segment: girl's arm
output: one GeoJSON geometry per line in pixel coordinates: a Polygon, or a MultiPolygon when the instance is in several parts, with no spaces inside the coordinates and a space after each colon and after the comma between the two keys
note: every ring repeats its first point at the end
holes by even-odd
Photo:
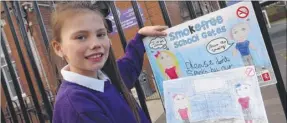
{"type": "Polygon", "coordinates": [[[145,50],[144,45],[142,40],[144,37],[145,36],[151,36],[155,37],[160,36],[166,36],[166,33],[161,31],[167,29],[167,26],[147,26],[142,28],[141,28],[136,35],[134,39],[130,41],[126,48],[125,54],[122,58],[117,61],[118,65],[121,75],[122,78],[128,88],[131,89],[138,78],[141,72],[143,63],[145,50]]]}
{"type": "Polygon", "coordinates": [[[126,48],[125,55],[117,61],[118,66],[121,74],[121,76],[127,87],[130,89],[133,87],[135,82],[138,78],[141,72],[143,64],[145,50],[144,45],[142,40],[144,36],[140,34],[136,34],[135,38],[129,42],[129,43],[126,48]]]}

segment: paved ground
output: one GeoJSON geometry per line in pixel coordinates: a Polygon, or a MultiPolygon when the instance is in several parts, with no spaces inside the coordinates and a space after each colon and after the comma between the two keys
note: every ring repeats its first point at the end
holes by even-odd
{"type": "MultiPolygon", "coordinates": [[[[286,87],[286,62],[287,58],[286,53],[286,20],[281,20],[281,21],[274,23],[272,23],[271,28],[268,29],[269,33],[272,43],[273,47],[280,70],[283,80],[285,84],[285,89],[286,87]]],[[[262,87],[261,89],[268,118],[270,123],[286,123],[286,119],[284,115],[282,104],[281,104],[276,85],[272,85],[270,86],[262,87]]],[[[163,109],[162,104],[160,100],[151,100],[153,101],[148,101],[147,103],[151,117],[153,123],[166,123],[165,119],[165,115],[163,109]]]]}
{"type": "Polygon", "coordinates": [[[272,43],[272,44],[276,57],[281,73],[285,86],[285,89],[287,86],[286,81],[286,62],[287,58],[286,51],[286,32],[287,20],[285,19],[272,24],[271,26],[272,27],[268,29],[269,33],[272,43]]]}

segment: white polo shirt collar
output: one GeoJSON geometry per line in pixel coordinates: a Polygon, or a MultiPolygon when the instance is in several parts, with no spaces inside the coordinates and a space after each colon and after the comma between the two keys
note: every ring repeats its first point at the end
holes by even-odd
{"type": "Polygon", "coordinates": [[[104,88],[105,82],[106,81],[109,79],[103,72],[99,70],[98,73],[100,79],[96,79],[91,77],[86,76],[73,72],[70,71],[70,69],[69,65],[67,65],[61,69],[61,73],[63,77],[63,79],[69,82],[78,84],[79,85],[95,90],[100,92],[104,92],[104,88]]]}

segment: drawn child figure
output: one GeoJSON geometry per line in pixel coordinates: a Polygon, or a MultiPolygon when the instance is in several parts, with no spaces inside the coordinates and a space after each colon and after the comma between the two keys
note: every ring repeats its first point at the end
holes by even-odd
{"type": "Polygon", "coordinates": [[[238,51],[241,55],[245,66],[249,66],[254,64],[253,61],[253,59],[250,53],[250,48],[254,50],[256,50],[256,49],[252,44],[247,38],[248,38],[248,34],[250,30],[250,28],[248,24],[246,23],[241,23],[234,25],[231,30],[231,35],[233,39],[237,41],[235,48],[234,52],[233,50],[233,55],[237,55],[237,53],[238,51]]]}
{"type": "Polygon", "coordinates": [[[252,118],[253,120],[252,113],[252,109],[251,111],[252,104],[251,106],[252,102],[252,97],[250,96],[251,92],[251,85],[247,84],[242,84],[238,83],[240,84],[236,84],[236,92],[238,95],[239,96],[238,101],[241,106],[243,113],[245,121],[245,123],[252,123],[252,118]]]}
{"type": "Polygon", "coordinates": [[[159,67],[161,72],[166,78],[167,79],[175,79],[179,77],[180,75],[180,70],[178,60],[177,60],[175,55],[171,52],[166,50],[162,51],[156,51],[158,52],[154,55],[156,59],[156,62],[159,67]]]}
{"type": "Polygon", "coordinates": [[[174,94],[173,97],[173,104],[174,110],[176,117],[176,119],[182,120],[183,122],[184,123],[190,123],[189,119],[189,115],[190,111],[188,98],[185,95],[181,94],[174,94]]]}

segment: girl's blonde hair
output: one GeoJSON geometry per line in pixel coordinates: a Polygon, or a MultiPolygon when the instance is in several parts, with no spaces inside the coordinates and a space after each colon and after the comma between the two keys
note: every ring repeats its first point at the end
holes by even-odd
{"type": "MultiPolygon", "coordinates": [[[[177,72],[180,72],[180,68],[179,63],[175,55],[171,52],[167,50],[163,50],[165,51],[159,51],[159,53],[164,53],[171,57],[173,63],[175,67],[176,71],[177,72]]],[[[156,63],[159,68],[161,73],[162,73],[166,80],[168,80],[169,79],[165,72],[165,68],[161,65],[163,63],[160,63],[159,57],[156,57],[156,63]]],[[[180,73],[178,73],[176,73],[178,74],[180,73]]]]}
{"type": "MultiPolygon", "coordinates": [[[[51,22],[53,34],[53,41],[56,41],[60,43],[62,42],[61,35],[61,30],[64,23],[69,17],[74,16],[77,14],[81,14],[90,12],[96,14],[101,15],[105,24],[105,27],[108,28],[102,12],[101,7],[96,4],[90,4],[92,3],[87,1],[83,2],[79,2],[75,1],[73,2],[63,2],[57,3],[55,11],[52,14],[51,18],[51,22]]],[[[137,103],[127,87],[126,86],[122,79],[112,49],[110,49],[109,56],[102,70],[105,74],[106,73],[110,80],[123,95],[128,104],[132,111],[138,123],[139,121],[140,123],[140,117],[138,111],[138,107],[137,103]]]]}

